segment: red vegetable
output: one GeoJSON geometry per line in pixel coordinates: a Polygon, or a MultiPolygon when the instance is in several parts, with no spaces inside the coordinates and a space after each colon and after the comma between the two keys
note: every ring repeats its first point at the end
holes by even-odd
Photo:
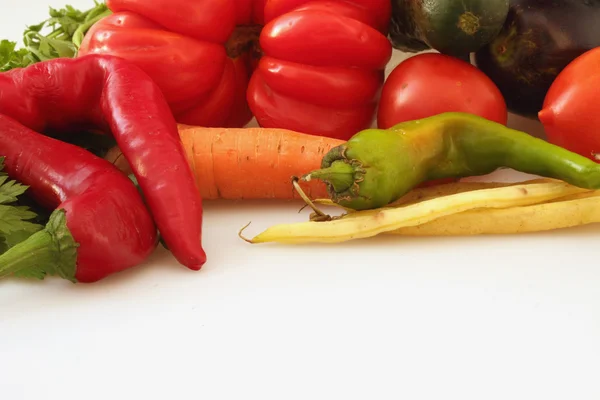
{"type": "Polygon", "coordinates": [[[539,118],[545,129],[548,141],[596,161],[600,158],[600,105],[599,101],[600,85],[600,47],[588,51],[576,58],[563,69],[553,82],[545,97],[543,108],[538,114],[539,118]]]}
{"type": "Polygon", "coordinates": [[[251,119],[250,106],[260,125],[342,138],[346,138],[370,124],[374,117],[379,92],[383,83],[383,70],[391,55],[391,45],[385,36],[391,12],[390,0],[195,0],[107,0],[107,5],[115,13],[95,24],[86,35],[79,51],[80,56],[95,53],[115,55],[126,59],[139,66],[155,80],[165,95],[178,122],[189,125],[213,127],[241,127],[251,119]],[[256,60],[262,53],[264,58],[256,65],[256,60]],[[261,50],[257,49],[259,34],[261,50]],[[261,33],[262,23],[268,22],[261,33]]]}
{"type": "Polygon", "coordinates": [[[496,85],[482,72],[474,66],[466,62],[453,57],[436,53],[423,53],[409,58],[400,63],[389,75],[383,87],[378,113],[378,127],[385,129],[405,121],[420,119],[447,112],[465,112],[477,115],[502,124],[507,124],[507,108],[503,97],[496,85]]]}
{"type": "MultiPolygon", "coordinates": [[[[155,83],[141,69],[126,61],[115,57],[91,55],[76,59],[55,59],[35,64],[23,69],[15,69],[0,75],[0,113],[13,118],[33,130],[46,133],[76,131],[81,128],[94,128],[113,134],[126,159],[132,167],[159,231],[168,247],[179,262],[191,269],[197,270],[206,262],[206,256],[201,244],[202,220],[202,201],[178,134],[176,123],[163,96],[155,83]]],[[[34,163],[36,155],[32,155],[30,163],[34,163]]],[[[67,162],[68,157],[59,155],[67,162]]]]}
{"type": "Polygon", "coordinates": [[[262,10],[265,0],[107,0],[106,4],[114,13],[94,25],[85,36],[78,53],[80,57],[93,53],[119,56],[136,64],[152,77],[161,89],[170,105],[178,122],[195,125],[210,126],[243,126],[252,119],[246,100],[246,90],[251,68],[251,43],[257,40],[262,20],[262,10]]]}
{"type": "Polygon", "coordinates": [[[8,117],[0,115],[0,153],[5,157],[5,168],[9,176],[28,186],[28,191],[41,205],[54,210],[46,227],[0,256],[0,277],[16,274],[43,278],[46,274],[57,275],[72,281],[93,282],[112,274],[137,265],[146,259],[157,245],[157,232],[152,219],[137,190],[131,181],[108,162],[79,147],[38,134],[8,117]]]}
{"type": "Polygon", "coordinates": [[[283,128],[306,133],[345,139],[372,124],[384,75],[384,69],[391,56],[392,50],[386,36],[391,7],[389,0],[331,1],[274,0],[266,2],[265,19],[267,23],[260,36],[260,45],[264,55],[251,79],[248,94],[250,107],[260,125],[269,128],[283,128]]]}

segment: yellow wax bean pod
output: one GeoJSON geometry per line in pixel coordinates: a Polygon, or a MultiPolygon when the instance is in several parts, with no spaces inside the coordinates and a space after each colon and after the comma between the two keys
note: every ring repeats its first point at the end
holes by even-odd
{"type": "Polygon", "coordinates": [[[334,243],[369,237],[406,227],[420,225],[448,215],[480,208],[504,208],[531,205],[574,194],[588,192],[592,190],[575,187],[559,180],[550,182],[521,184],[502,187],[469,191],[435,198],[399,207],[388,207],[351,213],[340,218],[328,221],[315,221],[276,225],[269,228],[250,240],[244,239],[251,243],[260,243],[273,242],[295,244],[315,242],[320,243],[334,243]]]}
{"type": "Polygon", "coordinates": [[[600,222],[600,190],[573,196],[562,197],[556,200],[533,205],[500,209],[478,209],[445,216],[420,225],[404,227],[387,233],[408,236],[460,236],[490,234],[514,234],[547,231],[567,228],[600,222]]]}

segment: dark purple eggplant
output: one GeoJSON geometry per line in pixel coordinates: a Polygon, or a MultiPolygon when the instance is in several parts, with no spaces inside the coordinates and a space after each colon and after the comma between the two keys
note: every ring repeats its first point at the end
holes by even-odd
{"type": "Polygon", "coordinates": [[[600,46],[600,0],[510,0],[510,7],[507,19],[501,31],[494,40],[475,54],[475,64],[496,83],[505,98],[509,111],[515,114],[531,118],[537,118],[537,112],[541,110],[544,98],[556,76],[574,59],[588,50],[600,46]]]}

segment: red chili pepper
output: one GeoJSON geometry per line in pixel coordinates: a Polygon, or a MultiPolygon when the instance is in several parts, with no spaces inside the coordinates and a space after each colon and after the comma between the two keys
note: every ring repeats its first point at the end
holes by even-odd
{"type": "Polygon", "coordinates": [[[370,126],[374,118],[380,90],[384,81],[384,71],[392,53],[391,44],[385,35],[391,12],[390,0],[355,0],[351,1],[333,0],[271,0],[265,6],[265,19],[267,23],[260,36],[260,45],[264,55],[251,79],[248,94],[250,107],[260,126],[283,128],[341,139],[348,139],[357,132],[370,126]]]}
{"type": "Polygon", "coordinates": [[[79,147],[37,133],[6,116],[0,114],[0,154],[5,157],[5,168],[9,176],[28,186],[28,191],[39,204],[54,210],[46,227],[0,256],[0,277],[15,274],[42,277],[48,274],[79,282],[94,282],[109,275],[140,264],[150,255],[157,243],[157,232],[152,218],[134,184],[110,163],[79,147]]]}
{"type": "Polygon", "coordinates": [[[46,133],[75,131],[82,128],[92,127],[113,135],[135,175],[160,233],[168,247],[179,262],[191,269],[198,271],[207,259],[201,244],[202,222],[202,201],[177,131],[177,125],[159,88],[141,69],[123,59],[107,56],[91,55],[75,59],[55,59],[35,64],[23,69],[15,69],[0,75],[0,113],[13,118],[33,130],[46,133]]]}
{"type": "Polygon", "coordinates": [[[115,13],[97,23],[88,31],[79,50],[79,56],[95,53],[115,55],[126,59],[139,66],[155,80],[165,95],[178,122],[189,125],[227,127],[243,126],[251,119],[250,107],[260,126],[286,128],[303,132],[345,139],[372,123],[384,76],[384,69],[392,54],[392,47],[386,36],[391,13],[390,0],[139,0],[106,0],[107,6],[115,13]],[[256,45],[264,20],[268,22],[260,34],[260,52],[256,45]],[[256,65],[255,60],[264,52],[264,58],[256,65]]]}

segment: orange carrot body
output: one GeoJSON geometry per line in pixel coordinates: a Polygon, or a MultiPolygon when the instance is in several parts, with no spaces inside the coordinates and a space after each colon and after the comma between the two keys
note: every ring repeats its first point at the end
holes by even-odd
{"type": "MultiPolygon", "coordinates": [[[[179,125],[179,132],[188,160],[194,171],[203,199],[294,199],[299,197],[292,185],[291,180],[293,176],[300,176],[313,170],[320,168],[322,158],[330,149],[345,142],[327,137],[310,135],[283,129],[247,128],[209,128],[183,125],[179,125]]],[[[316,180],[308,183],[301,183],[302,188],[310,198],[329,198],[325,186],[321,181],[316,180]]]]}

